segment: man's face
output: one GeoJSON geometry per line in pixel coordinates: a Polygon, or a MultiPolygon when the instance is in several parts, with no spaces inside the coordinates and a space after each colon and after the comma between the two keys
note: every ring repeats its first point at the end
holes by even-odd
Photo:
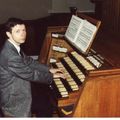
{"type": "Polygon", "coordinates": [[[17,25],[13,27],[12,26],[12,31],[11,32],[7,32],[7,35],[9,38],[10,39],[16,43],[18,45],[19,45],[25,42],[26,38],[26,29],[24,24],[18,25],[20,24],[17,25]]]}

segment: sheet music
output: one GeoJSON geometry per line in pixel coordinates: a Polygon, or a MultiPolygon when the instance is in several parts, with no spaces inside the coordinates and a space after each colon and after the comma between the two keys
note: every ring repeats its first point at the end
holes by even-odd
{"type": "Polygon", "coordinates": [[[87,52],[86,51],[88,48],[90,44],[96,30],[97,30],[96,26],[95,26],[87,21],[85,20],[83,21],[84,23],[81,28],[80,27],[79,33],[75,41],[75,43],[83,52],[87,52]]]}
{"type": "Polygon", "coordinates": [[[68,39],[72,42],[74,42],[75,41],[80,28],[82,26],[83,22],[83,20],[82,19],[77,17],[73,15],[71,19],[67,30],[65,34],[65,35],[67,38],[68,39]]]}
{"type": "Polygon", "coordinates": [[[86,52],[89,47],[89,46],[92,41],[92,39],[97,29],[97,27],[91,23],[86,20],[84,20],[74,15],[73,15],[70,22],[66,32],[65,35],[65,37],[79,49],[84,53],[86,52]]]}

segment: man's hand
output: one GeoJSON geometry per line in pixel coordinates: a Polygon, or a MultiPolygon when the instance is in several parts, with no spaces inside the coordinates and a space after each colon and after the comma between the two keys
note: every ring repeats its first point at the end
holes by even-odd
{"type": "Polygon", "coordinates": [[[65,79],[65,75],[64,75],[62,70],[58,68],[59,69],[51,68],[49,71],[53,74],[53,78],[61,78],[65,79]]]}

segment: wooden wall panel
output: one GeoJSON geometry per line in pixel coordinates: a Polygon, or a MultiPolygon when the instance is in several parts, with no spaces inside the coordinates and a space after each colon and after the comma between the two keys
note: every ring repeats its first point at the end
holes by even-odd
{"type": "Polygon", "coordinates": [[[97,18],[100,18],[102,21],[103,27],[108,29],[116,33],[119,33],[120,31],[120,0],[91,0],[92,3],[93,1],[96,5],[96,15],[100,17],[97,18]],[[99,6],[100,5],[102,6],[99,6]]]}

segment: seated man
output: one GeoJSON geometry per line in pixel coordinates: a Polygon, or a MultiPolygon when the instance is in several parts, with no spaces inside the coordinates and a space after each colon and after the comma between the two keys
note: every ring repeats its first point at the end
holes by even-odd
{"type": "Polygon", "coordinates": [[[14,18],[10,18],[6,23],[6,34],[8,38],[5,43],[1,51],[0,52],[0,104],[2,112],[5,117],[30,117],[31,115],[31,104],[32,100],[31,93],[31,87],[30,83],[32,82],[36,82],[44,84],[51,84],[53,80],[53,78],[59,78],[57,77],[65,78],[65,77],[60,69],[53,69],[48,67],[48,66],[41,64],[34,60],[30,57],[26,56],[24,52],[22,51],[21,53],[21,50],[20,45],[25,42],[26,38],[26,27],[24,22],[20,19],[14,18]]]}

